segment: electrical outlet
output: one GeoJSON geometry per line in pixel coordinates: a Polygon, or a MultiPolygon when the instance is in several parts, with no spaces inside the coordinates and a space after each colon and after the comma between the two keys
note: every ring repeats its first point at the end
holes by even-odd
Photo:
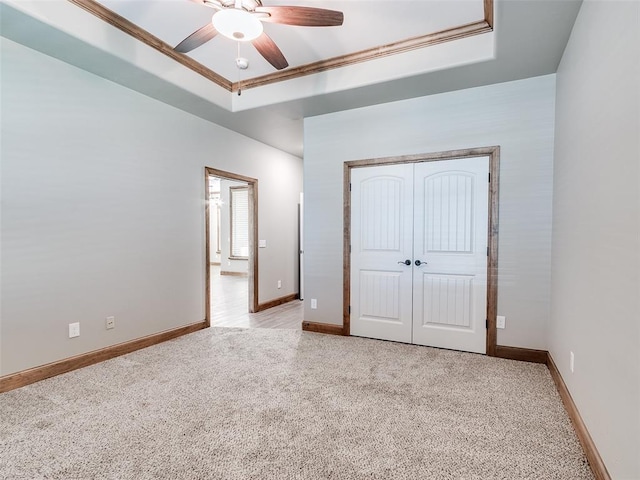
{"type": "Polygon", "coordinates": [[[506,317],[504,316],[497,316],[496,323],[496,328],[501,329],[505,329],[506,325],[506,317]]]}
{"type": "Polygon", "coordinates": [[[317,309],[317,299],[311,299],[311,309],[317,309]]]}
{"type": "Polygon", "coordinates": [[[277,287],[279,290],[282,286],[282,284],[281,280],[278,280],[277,283],[277,287]]]}
{"type": "Polygon", "coordinates": [[[115,328],[115,317],[113,316],[108,316],[110,317],[106,317],[106,329],[111,329],[115,328]]]}
{"type": "Polygon", "coordinates": [[[572,374],[574,371],[574,354],[571,350],[570,353],[570,370],[572,374]]]}
{"type": "Polygon", "coordinates": [[[80,326],[79,322],[75,322],[77,323],[72,323],[68,325],[69,333],[69,338],[79,337],[80,333],[80,326]]]}

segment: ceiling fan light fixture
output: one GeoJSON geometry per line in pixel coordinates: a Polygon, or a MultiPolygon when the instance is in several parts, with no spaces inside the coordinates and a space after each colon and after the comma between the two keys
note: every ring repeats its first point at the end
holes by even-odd
{"type": "Polygon", "coordinates": [[[215,13],[212,18],[212,24],[219,33],[232,40],[248,42],[257,38],[263,33],[263,25],[261,21],[253,15],[247,11],[238,9],[225,9],[215,13]]]}

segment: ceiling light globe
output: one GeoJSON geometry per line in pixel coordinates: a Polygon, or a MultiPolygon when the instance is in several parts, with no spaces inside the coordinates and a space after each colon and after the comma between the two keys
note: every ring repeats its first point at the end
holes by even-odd
{"type": "Polygon", "coordinates": [[[233,9],[225,9],[215,13],[212,18],[212,24],[219,33],[228,38],[234,40],[247,42],[255,39],[263,33],[263,24],[254,16],[245,10],[233,9]]]}

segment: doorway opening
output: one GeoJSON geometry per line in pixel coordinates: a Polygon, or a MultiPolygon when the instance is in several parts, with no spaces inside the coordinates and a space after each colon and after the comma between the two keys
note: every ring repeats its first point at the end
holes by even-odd
{"type": "Polygon", "coordinates": [[[214,323],[214,318],[233,317],[233,312],[253,313],[258,311],[258,282],[257,231],[258,205],[257,201],[258,183],[257,179],[207,167],[205,167],[205,189],[206,201],[205,205],[206,265],[206,302],[207,322],[209,326],[214,323]]]}
{"type": "MultiPolygon", "coordinates": [[[[446,330],[457,331],[458,340],[466,336],[465,329],[475,335],[475,347],[444,347],[485,353],[490,356],[496,355],[499,146],[416,155],[345,162],[344,167],[344,284],[343,333],[393,339],[386,332],[369,334],[372,328],[393,331],[404,328],[403,337],[412,338],[427,332],[436,336],[446,330]],[[452,215],[460,232],[472,232],[478,224],[464,221],[473,217],[471,196],[476,190],[472,182],[485,182],[485,196],[476,200],[477,205],[484,204],[483,232],[473,240],[468,234],[455,236],[457,240],[445,248],[439,243],[441,238],[450,239],[450,233],[441,228],[449,222],[442,215],[452,215]],[[435,303],[439,312],[445,307],[471,306],[480,294],[484,304],[471,321],[465,321],[472,316],[456,313],[451,319],[431,315],[435,303]],[[450,271],[439,266],[439,256],[457,262],[468,259],[476,270],[464,271],[457,267],[450,271]],[[405,254],[386,266],[360,265],[369,256],[405,254]],[[476,161],[489,161],[485,173],[473,172],[471,166],[476,161]],[[388,197],[383,218],[379,217],[381,192],[388,197]],[[417,176],[417,165],[442,164],[444,170],[420,167],[421,175],[417,176]],[[414,207],[418,218],[417,224],[422,236],[414,237],[414,207]],[[354,175],[354,169],[369,169],[372,173],[368,175],[354,175]],[[362,222],[353,215],[370,215],[372,222],[362,222]],[[437,223],[430,220],[426,211],[438,213],[437,223]],[[472,293],[470,286],[475,281],[484,285],[472,293]],[[407,171],[406,175],[387,168],[394,166],[407,171]],[[411,236],[406,243],[401,237],[404,230],[411,236]],[[361,206],[369,197],[373,203],[368,207],[361,206]],[[363,237],[362,226],[369,229],[368,237],[363,237]],[[414,324],[414,312],[419,312],[418,323],[414,324]],[[352,211],[352,201],[357,201],[357,211],[352,211]],[[430,245],[430,240],[438,239],[438,245],[430,245]],[[354,178],[361,182],[352,189],[354,178]],[[477,338],[487,346],[478,346],[477,338]],[[365,195],[352,200],[352,195],[365,195]],[[352,255],[366,255],[354,259],[352,255]],[[408,273],[409,281],[402,280],[408,273]],[[404,249],[398,246],[407,243],[404,249]],[[445,178],[447,187],[443,188],[445,178]]],[[[429,339],[416,342],[429,345],[429,339]]],[[[438,339],[433,346],[443,346],[438,339]]]]}

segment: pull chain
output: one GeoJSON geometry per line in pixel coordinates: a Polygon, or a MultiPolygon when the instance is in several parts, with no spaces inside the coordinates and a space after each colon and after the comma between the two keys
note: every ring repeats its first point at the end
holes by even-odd
{"type": "MultiPolygon", "coordinates": [[[[239,66],[240,65],[237,65],[238,71],[238,96],[241,96],[241,70],[239,66]]],[[[240,59],[240,42],[237,42],[237,59],[240,59]]]]}

